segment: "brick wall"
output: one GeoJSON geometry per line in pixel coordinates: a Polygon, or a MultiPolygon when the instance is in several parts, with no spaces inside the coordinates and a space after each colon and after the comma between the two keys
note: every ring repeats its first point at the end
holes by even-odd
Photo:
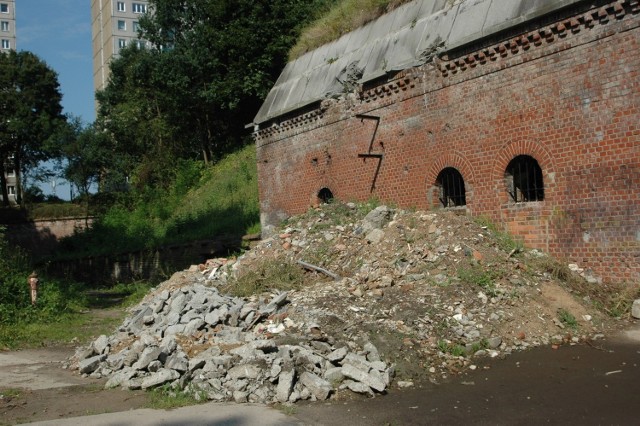
{"type": "Polygon", "coordinates": [[[558,257],[592,269],[606,280],[636,282],[640,279],[640,9],[637,1],[621,1],[538,26],[530,24],[528,30],[510,39],[466,47],[464,57],[453,52],[426,65],[401,72],[391,79],[368,85],[360,91],[279,120],[256,132],[262,222],[265,229],[290,215],[305,211],[316,202],[319,189],[328,188],[337,199],[362,201],[374,197],[403,206],[424,209],[439,208],[437,178],[444,167],[455,167],[463,177],[469,214],[486,216],[523,240],[527,246],[543,249],[558,257]],[[510,161],[518,155],[533,156],[543,171],[544,201],[514,203],[508,193],[504,175],[510,161]],[[363,154],[383,154],[382,158],[359,156],[363,154]]]}

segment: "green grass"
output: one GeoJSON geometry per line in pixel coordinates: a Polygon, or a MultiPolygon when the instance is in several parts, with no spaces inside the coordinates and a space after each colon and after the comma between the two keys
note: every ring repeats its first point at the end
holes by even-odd
{"type": "Polygon", "coordinates": [[[92,290],[87,293],[89,304],[92,308],[108,308],[114,305],[124,308],[130,307],[138,304],[154,285],[150,282],[146,281],[137,281],[132,283],[119,283],[108,288],[92,290]]]}
{"type": "Polygon", "coordinates": [[[147,405],[148,408],[157,409],[162,409],[167,410],[181,407],[206,403],[208,400],[205,391],[189,391],[177,389],[172,389],[172,387],[168,384],[154,389],[149,392],[149,402],[147,405]]]}
{"type": "Polygon", "coordinates": [[[565,309],[561,308],[558,311],[558,318],[562,324],[563,324],[567,327],[572,328],[577,328],[578,324],[576,319],[575,316],[565,309]]]}
{"type": "Polygon", "coordinates": [[[490,297],[495,297],[498,295],[495,281],[498,273],[494,270],[488,270],[483,267],[474,265],[468,268],[460,268],[458,271],[458,276],[462,282],[479,287],[490,297]]]}
{"type": "Polygon", "coordinates": [[[24,391],[20,389],[12,388],[5,388],[1,390],[0,391],[0,395],[5,398],[16,398],[20,397],[23,393],[24,391]]]}
{"type": "Polygon", "coordinates": [[[290,50],[289,59],[293,60],[314,49],[339,38],[341,36],[360,27],[402,4],[409,2],[411,0],[343,0],[334,2],[327,2],[332,5],[321,17],[303,30],[295,46],[290,50]]]}
{"type": "Polygon", "coordinates": [[[51,321],[26,323],[0,324],[0,350],[7,349],[11,350],[47,346],[61,346],[85,343],[102,334],[111,334],[124,317],[124,313],[117,313],[112,317],[103,317],[97,318],[90,313],[77,313],[63,316],[51,321]]]}
{"type": "Polygon", "coordinates": [[[260,229],[256,158],[254,145],[248,146],[226,157],[216,164],[208,167],[198,161],[180,161],[173,172],[172,186],[164,189],[147,189],[142,192],[120,194],[111,201],[113,205],[98,218],[91,229],[62,241],[57,260],[128,252],[199,240],[213,239],[225,235],[240,236],[247,233],[257,233],[260,229]]]}
{"type": "Polygon", "coordinates": [[[297,413],[297,409],[295,405],[288,403],[290,404],[280,404],[276,406],[282,413],[288,416],[292,416],[296,414],[297,413]]]}
{"type": "Polygon", "coordinates": [[[464,346],[448,342],[445,340],[439,340],[437,344],[438,349],[442,352],[458,357],[463,357],[467,355],[466,349],[464,346]]]}
{"type": "Polygon", "coordinates": [[[60,315],[33,316],[23,315],[25,319],[9,323],[0,321],[0,350],[7,349],[20,349],[47,346],[55,346],[76,345],[86,343],[103,334],[110,335],[123,320],[126,314],[125,309],[138,303],[147,293],[151,285],[145,282],[139,282],[127,285],[119,285],[111,289],[103,290],[92,290],[84,293],[86,304],[68,312],[60,315]]]}

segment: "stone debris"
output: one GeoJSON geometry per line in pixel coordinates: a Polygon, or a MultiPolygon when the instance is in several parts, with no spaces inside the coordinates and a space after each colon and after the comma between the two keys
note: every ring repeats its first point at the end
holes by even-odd
{"type": "MultiPolygon", "coordinates": [[[[541,252],[508,246],[493,231],[466,216],[447,211],[438,213],[410,212],[381,206],[367,212],[354,204],[334,203],[289,220],[285,228],[236,259],[213,259],[177,273],[149,293],[112,336],[101,336],[88,346],[77,350],[69,365],[85,376],[108,378],[107,388],[147,389],[168,384],[215,401],[291,403],[301,400],[323,400],[343,391],[372,396],[386,392],[397,375],[397,388],[409,387],[424,380],[437,381],[475,367],[474,358],[502,356],[534,346],[553,344],[571,344],[602,335],[594,324],[604,324],[601,316],[578,302],[543,268],[536,270],[527,260],[545,258],[541,252]],[[288,262],[305,270],[305,283],[298,290],[278,291],[242,298],[221,293],[219,289],[254,265],[268,261],[288,262]],[[581,320],[577,326],[563,324],[556,314],[560,307],[581,320]]],[[[569,265],[576,274],[585,273],[575,265],[569,265]]],[[[640,309],[640,302],[635,301],[634,312],[640,309]]]]}
{"type": "Polygon", "coordinates": [[[633,318],[640,319],[640,299],[635,299],[632,305],[632,307],[631,314],[633,318]]]}
{"type": "Polygon", "coordinates": [[[355,374],[351,373],[350,378],[361,383],[361,393],[383,393],[388,385],[380,379],[384,373],[390,377],[391,371],[384,362],[379,361],[376,348],[369,342],[363,347],[362,354],[374,354],[375,363],[368,362],[364,355],[360,357],[345,346],[335,347],[322,335],[302,337],[299,332],[305,325],[282,321],[275,330],[255,320],[262,318],[267,323],[284,312],[288,301],[286,292],[276,294],[266,303],[222,295],[215,286],[204,286],[202,275],[183,272],[184,277],[190,276],[194,284],[165,288],[134,309],[131,315],[111,337],[101,336],[86,348],[78,349],[72,361],[80,373],[94,377],[108,377],[106,388],[148,389],[169,383],[196,391],[204,391],[209,399],[220,401],[282,403],[304,399],[323,400],[328,398],[347,374],[335,372],[345,368],[349,372],[355,368],[346,363],[356,358],[364,366],[355,374]],[[279,343],[277,334],[286,331],[290,340],[298,340],[296,344],[279,343]]]}

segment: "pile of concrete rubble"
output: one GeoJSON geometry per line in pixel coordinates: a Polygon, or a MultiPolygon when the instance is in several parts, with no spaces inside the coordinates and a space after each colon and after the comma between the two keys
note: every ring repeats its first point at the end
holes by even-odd
{"type": "Polygon", "coordinates": [[[329,205],[289,220],[284,229],[261,242],[236,260],[214,259],[177,274],[150,292],[112,336],[101,336],[88,347],[79,349],[69,365],[84,375],[108,379],[106,386],[133,389],[147,389],[164,385],[191,391],[197,396],[218,401],[282,403],[304,399],[323,400],[345,389],[370,396],[387,391],[395,374],[395,386],[404,387],[425,379],[435,382],[475,367],[480,358],[503,356],[515,350],[546,344],[572,344],[601,337],[606,320],[576,297],[544,269],[537,269],[535,259],[544,259],[544,254],[513,245],[487,226],[457,212],[413,212],[380,206],[370,211],[351,203],[329,205]],[[307,270],[304,286],[297,290],[269,293],[242,298],[225,295],[218,289],[261,262],[287,263],[307,270]]]}
{"type": "MultiPolygon", "coordinates": [[[[168,281],[171,288],[155,291],[153,297],[142,303],[112,337],[101,336],[88,347],[77,351],[72,363],[80,373],[94,377],[108,377],[106,388],[148,389],[168,383],[191,390],[196,394],[217,401],[233,400],[237,402],[294,402],[301,399],[323,400],[328,398],[337,387],[371,395],[385,391],[393,376],[393,368],[382,362],[376,348],[369,342],[357,352],[325,335],[313,324],[295,324],[286,316],[287,292],[280,293],[266,304],[220,294],[215,286],[204,286],[205,278],[200,272],[187,271],[179,274],[190,284],[175,286],[176,279],[168,281]],[[277,338],[287,328],[290,339],[277,338]],[[297,341],[288,345],[283,340],[297,341]]],[[[215,267],[210,276],[218,271],[215,267]]]]}

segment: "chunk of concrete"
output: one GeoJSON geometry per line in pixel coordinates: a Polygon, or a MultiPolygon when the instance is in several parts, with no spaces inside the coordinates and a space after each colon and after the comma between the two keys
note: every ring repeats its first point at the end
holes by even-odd
{"type": "Polygon", "coordinates": [[[140,356],[137,361],[133,364],[133,368],[140,370],[146,369],[152,361],[157,360],[162,351],[159,347],[155,346],[151,346],[145,348],[140,356]]]}
{"type": "Polygon", "coordinates": [[[634,318],[639,319],[640,319],[640,299],[637,299],[633,302],[632,307],[631,314],[634,318]]]}
{"type": "Polygon", "coordinates": [[[124,383],[127,382],[134,377],[138,373],[134,368],[126,367],[119,371],[118,371],[111,376],[105,385],[105,389],[111,389],[120,386],[124,383]]]}
{"type": "Polygon", "coordinates": [[[342,367],[341,371],[344,376],[350,378],[354,380],[362,383],[379,392],[384,391],[386,387],[385,383],[379,375],[367,373],[357,368],[352,365],[346,365],[342,367]]]}
{"type": "Polygon", "coordinates": [[[93,350],[94,350],[96,354],[103,354],[109,345],[108,338],[106,335],[100,335],[92,344],[93,350]]]}
{"type": "Polygon", "coordinates": [[[180,374],[176,371],[168,369],[160,369],[159,371],[148,377],[144,379],[141,384],[141,389],[147,389],[152,388],[177,379],[180,377],[180,374]]]}
{"type": "Polygon", "coordinates": [[[309,372],[304,372],[300,377],[300,382],[319,400],[326,400],[329,396],[333,389],[330,383],[314,374],[309,372]]]}
{"type": "Polygon", "coordinates": [[[294,386],[295,380],[295,370],[290,370],[281,372],[278,378],[278,383],[276,391],[276,398],[279,402],[283,403],[288,401],[294,386]]]}
{"type": "Polygon", "coordinates": [[[228,371],[228,375],[231,379],[236,380],[246,378],[252,379],[256,379],[260,375],[261,369],[257,366],[253,364],[244,364],[233,367],[228,371]]]}
{"type": "Polygon", "coordinates": [[[106,359],[106,355],[100,354],[102,355],[97,355],[79,362],[79,372],[82,374],[89,374],[95,371],[103,360],[106,359]]]}

